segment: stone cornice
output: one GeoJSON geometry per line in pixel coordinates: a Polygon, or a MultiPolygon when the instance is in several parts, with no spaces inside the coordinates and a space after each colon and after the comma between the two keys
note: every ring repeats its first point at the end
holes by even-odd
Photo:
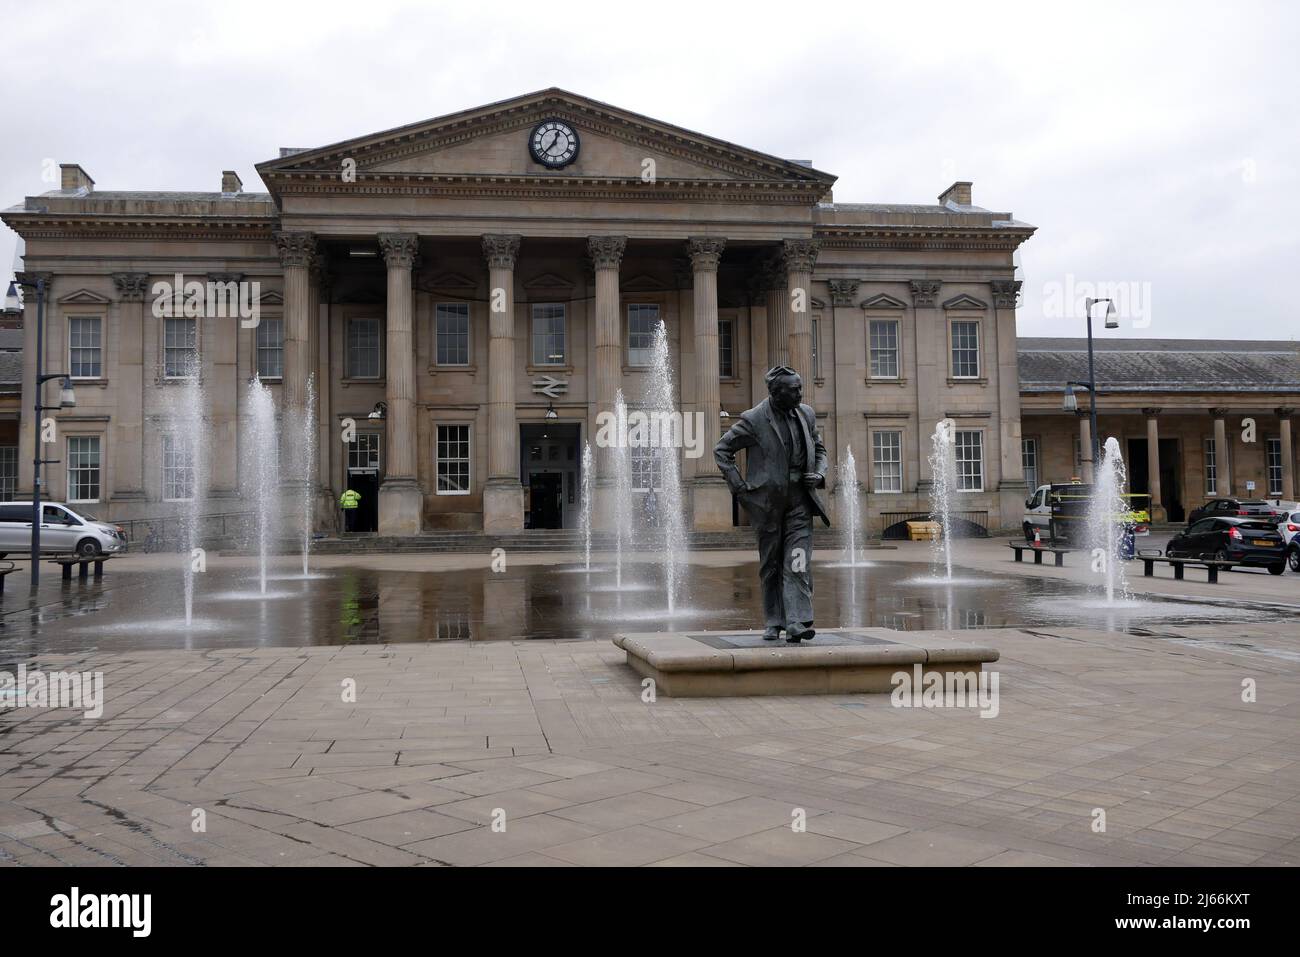
{"type": "Polygon", "coordinates": [[[9,213],[0,218],[24,239],[149,240],[158,239],[171,240],[272,241],[279,219],[181,218],[139,218],[99,217],[87,215],[67,216],[50,216],[43,214],[9,213]]]}
{"type": "Polygon", "coordinates": [[[901,226],[818,226],[813,233],[824,249],[913,249],[936,250],[1015,250],[1035,232],[1034,227],[1008,228],[901,226]]]}

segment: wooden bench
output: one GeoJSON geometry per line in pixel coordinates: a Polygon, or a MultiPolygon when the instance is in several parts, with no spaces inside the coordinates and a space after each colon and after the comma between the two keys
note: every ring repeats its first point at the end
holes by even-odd
{"type": "Polygon", "coordinates": [[[1024,543],[1012,541],[1007,544],[1014,552],[1014,561],[1023,562],[1023,552],[1027,550],[1034,554],[1034,564],[1041,566],[1044,552],[1053,554],[1055,567],[1063,567],[1064,556],[1074,549],[1045,545],[1036,547],[1031,543],[1024,543]]]}
{"type": "Polygon", "coordinates": [[[56,564],[62,566],[62,579],[69,582],[72,577],[72,566],[78,566],[78,579],[87,579],[90,564],[94,564],[94,571],[93,578],[97,580],[103,578],[103,565],[115,556],[101,554],[91,557],[74,556],[57,558],[49,560],[49,564],[56,564]]]}
{"type": "Polygon", "coordinates": [[[18,567],[11,560],[6,562],[0,562],[0,593],[4,592],[5,579],[7,575],[16,571],[18,567]]]}
{"type": "Polygon", "coordinates": [[[1241,563],[1208,559],[1176,558],[1139,555],[1144,567],[1144,577],[1153,577],[1155,563],[1160,562],[1173,566],[1175,580],[1184,580],[1184,570],[1186,565],[1193,565],[1207,568],[1207,583],[1218,583],[1219,570],[1229,570],[1241,563]]]}

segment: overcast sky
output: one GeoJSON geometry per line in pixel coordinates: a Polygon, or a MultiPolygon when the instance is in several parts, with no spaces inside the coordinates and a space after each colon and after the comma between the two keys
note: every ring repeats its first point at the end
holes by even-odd
{"type": "MultiPolygon", "coordinates": [[[[247,189],[262,190],[253,164],[276,156],[279,146],[317,146],[554,85],[772,154],[808,160],[839,177],[834,196],[841,202],[930,203],[953,179],[973,179],[975,204],[1014,215],[1040,229],[1021,251],[1025,297],[1019,313],[1020,335],[1081,335],[1083,322],[1066,298],[1113,290],[1125,302],[1121,336],[1295,339],[1300,332],[1294,287],[1300,249],[1299,5],[1286,3],[873,3],[578,2],[259,2],[86,4],[2,0],[7,39],[0,69],[5,125],[0,157],[0,208],[53,187],[41,181],[45,161],[82,163],[101,189],[216,190],[226,167],[239,171],[247,189]]],[[[16,236],[3,229],[0,254],[11,263],[16,236]]]]}

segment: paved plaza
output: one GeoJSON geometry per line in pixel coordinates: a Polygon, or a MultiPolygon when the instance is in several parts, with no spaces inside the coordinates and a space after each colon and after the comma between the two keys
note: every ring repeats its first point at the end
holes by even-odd
{"type": "MultiPolygon", "coordinates": [[[[1300,862],[1300,596],[1294,575],[1228,574],[1220,585],[1139,577],[1133,587],[1148,595],[1274,607],[1272,616],[1110,630],[1096,613],[1055,625],[945,630],[944,636],[996,648],[1000,698],[995,718],[972,708],[895,708],[887,694],[643,699],[642,683],[610,640],[437,641],[288,647],[116,648],[109,642],[25,660],[29,668],[104,673],[105,705],[99,720],[67,708],[0,711],[0,863],[8,865],[843,865],[1292,865],[1300,862]]],[[[1001,542],[960,543],[962,570],[1068,581],[1078,570],[1014,565],[1001,542]]],[[[435,568],[467,556],[322,558],[323,570],[359,562],[435,568]]],[[[43,614],[13,582],[4,607],[7,625],[43,614]]],[[[925,549],[906,544],[870,558],[925,569],[925,549]]],[[[720,553],[693,556],[702,566],[738,560],[720,553]]],[[[519,562],[573,561],[573,556],[519,556],[519,562]]],[[[123,559],[147,569],[157,556],[123,559]]]]}

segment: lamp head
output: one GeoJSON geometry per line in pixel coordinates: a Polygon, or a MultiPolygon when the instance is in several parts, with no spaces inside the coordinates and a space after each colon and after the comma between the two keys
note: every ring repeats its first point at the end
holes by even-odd
{"type": "Polygon", "coordinates": [[[1105,320],[1105,328],[1110,329],[1115,329],[1119,327],[1116,307],[1113,300],[1106,300],[1108,304],[1105,320]]]}
{"type": "Polygon", "coordinates": [[[1064,395],[1062,409],[1066,412],[1076,412],[1078,407],[1077,397],[1075,395],[1073,386],[1067,384],[1064,395]]]}
{"type": "Polygon", "coordinates": [[[70,379],[66,377],[61,380],[60,397],[60,408],[72,408],[76,406],[76,399],[74,390],[70,379]]]}

